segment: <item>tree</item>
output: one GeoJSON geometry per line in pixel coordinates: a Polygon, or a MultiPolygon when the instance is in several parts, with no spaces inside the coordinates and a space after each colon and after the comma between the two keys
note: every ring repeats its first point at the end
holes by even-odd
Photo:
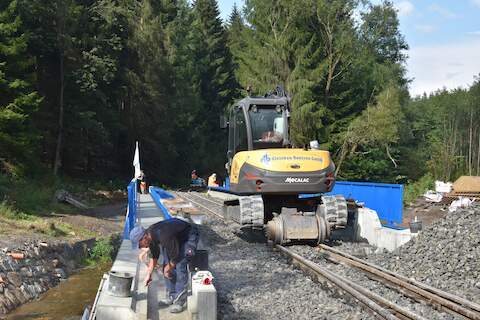
{"type": "Polygon", "coordinates": [[[361,31],[361,35],[367,46],[376,56],[379,63],[404,63],[407,57],[404,51],[408,49],[408,45],[405,40],[399,29],[399,22],[395,8],[392,2],[385,0],[382,4],[374,5],[370,5],[369,11],[361,14],[362,20],[361,31]]]}
{"type": "Polygon", "coordinates": [[[236,60],[239,64],[237,78],[242,87],[252,86],[254,91],[262,94],[282,84],[289,92],[290,88],[290,78],[295,62],[296,39],[303,36],[296,27],[297,21],[301,21],[304,16],[304,8],[301,1],[272,1],[250,0],[245,2],[245,17],[246,23],[249,27],[242,33],[244,44],[241,50],[234,50],[236,60]]]}
{"type": "Polygon", "coordinates": [[[242,63],[242,59],[246,59],[242,54],[242,53],[246,45],[245,44],[244,33],[247,30],[240,12],[237,7],[235,2],[232,11],[227,22],[228,47],[232,54],[233,61],[233,65],[235,72],[235,77],[237,80],[240,76],[238,66],[242,63]]]}
{"type": "MultiPolygon", "coordinates": [[[[390,159],[393,168],[387,166],[385,162],[381,165],[385,168],[374,167],[378,172],[379,168],[383,174],[389,171],[388,178],[393,178],[395,170],[391,170],[398,168],[398,160],[395,159],[392,150],[400,140],[401,127],[404,117],[401,107],[400,90],[394,87],[390,87],[381,92],[376,98],[376,103],[368,106],[350,125],[345,135],[340,157],[337,163],[336,175],[340,173],[343,162],[349,155],[351,156],[357,153],[366,155],[373,151],[376,158],[390,159]]],[[[366,171],[363,175],[355,174],[356,177],[365,179],[377,175],[373,172],[366,171]]],[[[350,165],[350,168],[355,168],[355,166],[350,165]]],[[[367,160],[374,162],[372,158],[367,160]]],[[[357,154],[357,161],[359,160],[357,154]]]]}
{"type": "Polygon", "coordinates": [[[39,130],[45,131],[45,142],[46,148],[45,153],[52,157],[53,174],[57,175],[62,162],[62,152],[64,148],[65,106],[70,103],[65,94],[72,82],[71,75],[77,52],[74,48],[76,37],[74,36],[79,30],[79,18],[82,14],[83,7],[79,5],[73,0],[56,0],[46,7],[41,0],[20,0],[21,16],[31,34],[28,51],[36,57],[38,84],[39,93],[46,97],[40,108],[37,116],[43,120],[38,125],[39,130]],[[53,127],[52,123],[57,123],[53,127]]]}
{"type": "Polygon", "coordinates": [[[227,34],[221,22],[216,0],[196,0],[193,5],[192,31],[189,40],[191,44],[195,63],[192,77],[195,88],[201,98],[201,105],[195,116],[196,127],[192,132],[196,142],[197,152],[195,158],[200,171],[208,169],[218,171],[223,171],[225,158],[224,153],[226,149],[226,135],[219,129],[218,119],[236,95],[238,87],[234,74],[234,66],[229,48],[227,46],[227,34]],[[212,151],[216,151],[213,156],[212,151]]]}
{"type": "Polygon", "coordinates": [[[38,137],[38,133],[34,132],[30,119],[41,101],[40,97],[33,88],[35,82],[34,69],[34,58],[27,52],[28,35],[25,31],[22,21],[18,14],[18,4],[16,0],[11,1],[3,1],[0,5],[0,90],[0,146],[1,154],[0,159],[1,169],[15,168],[19,169],[24,161],[29,158],[35,156],[35,151],[34,143],[38,137]]]}
{"type": "Polygon", "coordinates": [[[341,82],[351,83],[352,73],[358,45],[353,24],[352,14],[356,1],[323,1],[313,0],[304,5],[313,8],[313,14],[309,15],[303,30],[305,45],[299,45],[297,52],[297,59],[292,78],[294,79],[292,87],[293,99],[293,135],[294,141],[301,145],[313,139],[317,139],[325,142],[329,140],[329,133],[336,120],[352,113],[348,100],[349,85],[342,87],[341,82]]]}

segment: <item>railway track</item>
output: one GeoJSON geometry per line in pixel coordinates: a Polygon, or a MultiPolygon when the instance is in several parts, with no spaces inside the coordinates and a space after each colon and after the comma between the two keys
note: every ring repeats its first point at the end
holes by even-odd
{"type": "MultiPolygon", "coordinates": [[[[480,320],[480,305],[398,274],[382,268],[324,244],[320,244],[319,248],[326,256],[329,261],[342,264],[364,272],[368,278],[378,282],[413,300],[427,304],[440,311],[447,312],[460,319],[480,320]]],[[[394,302],[390,301],[358,284],[337,274],[302,256],[287,247],[279,245],[274,245],[275,249],[289,257],[292,261],[310,274],[314,274],[319,277],[325,279],[349,294],[358,301],[370,312],[380,319],[394,320],[399,319],[426,320],[427,318],[416,314],[394,302]]],[[[192,193],[175,193],[179,197],[191,202],[212,214],[224,220],[223,216],[217,212],[221,210],[222,202],[214,200],[192,193]]]]}
{"type": "Polygon", "coordinates": [[[223,215],[213,210],[204,204],[203,204],[198,200],[203,200],[215,205],[216,205],[221,208],[217,210],[220,210],[221,212],[223,204],[221,202],[212,200],[205,197],[200,196],[195,193],[191,192],[174,192],[172,193],[179,197],[191,202],[196,205],[202,208],[208,212],[223,220],[225,220],[223,215]]]}

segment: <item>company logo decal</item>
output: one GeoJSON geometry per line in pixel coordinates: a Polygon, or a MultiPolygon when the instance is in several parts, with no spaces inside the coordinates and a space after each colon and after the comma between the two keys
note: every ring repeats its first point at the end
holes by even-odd
{"type": "Polygon", "coordinates": [[[312,161],[323,162],[323,158],[319,157],[311,156],[274,156],[270,157],[267,153],[265,154],[264,154],[260,160],[262,164],[269,164],[271,160],[272,161],[312,161]]]}
{"type": "Polygon", "coordinates": [[[261,159],[261,163],[265,165],[268,165],[270,163],[271,159],[266,152],[261,159]]]}
{"type": "Polygon", "coordinates": [[[292,177],[288,177],[285,179],[285,183],[309,183],[309,178],[300,178],[292,177]]]}

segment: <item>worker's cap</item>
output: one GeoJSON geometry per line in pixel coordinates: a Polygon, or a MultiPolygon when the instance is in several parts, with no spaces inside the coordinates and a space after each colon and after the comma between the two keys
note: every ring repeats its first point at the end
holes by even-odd
{"type": "Polygon", "coordinates": [[[132,248],[135,249],[137,249],[139,245],[139,242],[143,237],[145,233],[145,229],[141,226],[135,226],[130,232],[130,240],[132,244],[132,248]]]}
{"type": "Polygon", "coordinates": [[[197,174],[197,172],[198,171],[194,170],[190,173],[193,174],[197,174]]]}

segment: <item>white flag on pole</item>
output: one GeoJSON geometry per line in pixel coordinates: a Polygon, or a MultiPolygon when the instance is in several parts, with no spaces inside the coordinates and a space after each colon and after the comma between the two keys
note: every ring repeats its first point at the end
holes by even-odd
{"type": "Polygon", "coordinates": [[[133,164],[133,165],[135,169],[135,173],[134,177],[137,179],[140,177],[141,173],[140,160],[139,153],[138,140],[136,143],[136,147],[134,155],[133,164]]]}

